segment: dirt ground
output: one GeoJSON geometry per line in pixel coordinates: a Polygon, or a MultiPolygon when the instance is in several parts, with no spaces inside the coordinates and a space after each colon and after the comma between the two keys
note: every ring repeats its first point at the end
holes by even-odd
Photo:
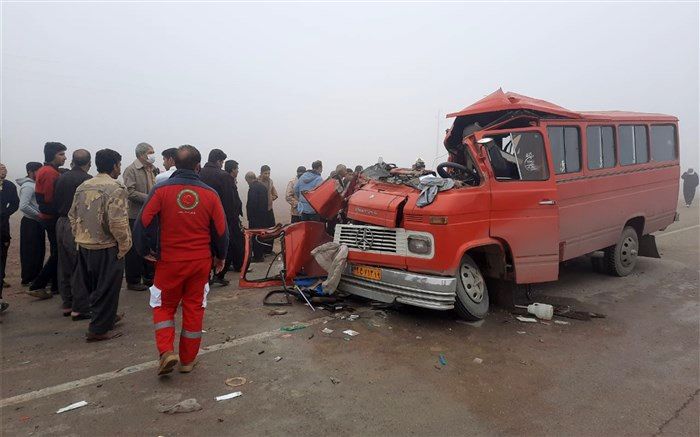
{"type": "Polygon", "coordinates": [[[155,372],[156,353],[147,293],[122,290],[119,310],[126,313],[122,337],[108,342],[87,345],[83,337],[87,324],[60,317],[58,298],[37,302],[20,288],[16,258],[18,239],[12,245],[6,298],[12,307],[1,317],[2,367],[0,374],[0,411],[3,435],[402,435],[699,435],[699,293],[698,208],[679,207],[682,220],[658,235],[662,259],[641,258],[635,273],[623,279],[593,272],[588,259],[578,259],[563,265],[559,282],[534,287],[535,301],[570,304],[577,309],[602,313],[608,317],[586,321],[561,319],[569,324],[518,322],[509,312],[495,307],[483,323],[466,325],[447,313],[400,307],[377,311],[364,301],[350,302],[359,319],[352,321],[295,302],[286,315],[270,316],[261,302],[266,290],[238,290],[236,286],[212,289],[206,315],[202,357],[194,372],[157,379],[155,372]],[[159,412],[159,407],[195,397],[203,410],[170,416],[159,412]],[[287,334],[279,328],[297,322],[309,322],[309,327],[287,334]],[[84,399],[89,405],[59,415],[56,410],[84,399]],[[238,375],[248,382],[232,389],[224,381],[238,375]],[[213,397],[240,390],[241,397],[217,402],[213,397]],[[353,338],[340,332],[349,328],[360,333],[353,338]]]}

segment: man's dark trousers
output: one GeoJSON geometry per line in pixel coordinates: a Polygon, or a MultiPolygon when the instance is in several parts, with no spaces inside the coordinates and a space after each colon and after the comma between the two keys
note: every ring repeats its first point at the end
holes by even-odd
{"type": "Polygon", "coordinates": [[[62,308],[65,310],[72,309],[73,312],[84,314],[89,311],[88,293],[82,281],[75,281],[75,272],[77,265],[78,252],[75,242],[70,223],[67,217],[59,217],[57,222],[56,229],[58,248],[58,287],[63,303],[62,308]]]}
{"type": "Polygon", "coordinates": [[[22,284],[29,284],[38,276],[43,266],[45,254],[45,228],[39,221],[31,219],[27,217],[23,217],[20,226],[20,252],[21,274],[21,280],[22,284]]]}
{"type": "Polygon", "coordinates": [[[89,295],[90,309],[92,313],[92,318],[88,329],[91,334],[102,335],[113,329],[117,312],[120,292],[124,270],[124,260],[117,259],[118,250],[116,246],[110,248],[93,250],[80,247],[78,255],[77,281],[82,281],[89,295]]]}
{"type": "Polygon", "coordinates": [[[56,234],[56,228],[57,218],[51,218],[43,222],[43,225],[46,231],[50,246],[50,255],[39,274],[30,286],[30,290],[36,290],[45,288],[50,281],[52,285],[51,288],[52,292],[57,293],[58,289],[57,270],[57,250],[58,250],[56,234]]]}
{"type": "MultiPolygon", "coordinates": [[[[141,284],[143,278],[143,283],[147,285],[152,285],[154,274],[154,268],[151,264],[138,254],[133,246],[127,253],[125,257],[126,280],[128,284],[141,284]]],[[[129,220],[130,227],[133,231],[135,220],[129,220]]]]}

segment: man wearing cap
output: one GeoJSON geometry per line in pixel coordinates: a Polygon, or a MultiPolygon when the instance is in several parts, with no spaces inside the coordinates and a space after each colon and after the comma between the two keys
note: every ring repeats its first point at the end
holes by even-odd
{"type": "Polygon", "coordinates": [[[237,178],[239,171],[239,165],[237,161],[233,160],[227,160],[224,166],[224,170],[229,176],[229,183],[231,184],[234,200],[234,213],[235,217],[233,222],[229,223],[229,247],[227,255],[227,261],[226,263],[227,269],[230,265],[236,273],[241,271],[245,249],[244,235],[242,230],[241,221],[243,213],[242,208],[242,203],[237,186],[237,178]]]}
{"type": "Polygon", "coordinates": [[[32,283],[27,294],[42,299],[48,299],[58,292],[57,266],[58,258],[58,249],[56,233],[56,226],[58,215],[54,202],[55,184],[60,175],[59,168],[66,162],[66,146],[58,142],[47,142],[44,147],[45,163],[36,173],[35,194],[39,208],[41,221],[46,230],[50,246],[50,255],[39,274],[32,283]],[[43,289],[51,282],[51,293],[43,289]]]}
{"type": "Polygon", "coordinates": [[[296,177],[289,181],[286,189],[286,193],[285,197],[286,201],[290,204],[291,208],[291,223],[295,223],[301,221],[300,213],[297,208],[299,201],[294,191],[294,188],[300,177],[306,172],[306,168],[303,166],[299,166],[296,171],[296,177]]]}
{"type": "MultiPolygon", "coordinates": [[[[148,196],[155,184],[155,175],[154,171],[155,155],[153,147],[149,144],[144,142],[137,145],[135,150],[136,160],[124,170],[123,175],[124,184],[127,188],[129,204],[128,215],[132,229],[136,219],[148,196]]],[[[127,285],[127,289],[137,291],[145,291],[152,284],[153,274],[153,267],[136,252],[135,248],[132,248],[127,255],[125,261],[125,273],[127,285]]]]}

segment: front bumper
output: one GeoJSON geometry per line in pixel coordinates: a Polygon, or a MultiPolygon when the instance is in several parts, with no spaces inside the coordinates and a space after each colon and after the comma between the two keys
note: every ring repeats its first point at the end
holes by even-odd
{"type": "Polygon", "coordinates": [[[452,277],[432,276],[385,268],[381,268],[381,281],[376,281],[352,275],[352,266],[348,265],[342,276],[338,287],[340,291],[378,301],[388,303],[396,302],[414,306],[438,310],[449,310],[454,308],[457,284],[456,279],[452,277]]]}

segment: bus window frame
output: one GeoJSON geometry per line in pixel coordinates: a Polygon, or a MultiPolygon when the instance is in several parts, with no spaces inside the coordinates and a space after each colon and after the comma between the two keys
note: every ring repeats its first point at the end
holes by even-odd
{"type": "MultiPolygon", "coordinates": [[[[589,167],[588,154],[588,135],[586,135],[586,171],[596,172],[604,170],[611,170],[617,168],[621,166],[619,158],[618,143],[618,128],[616,123],[594,122],[589,122],[585,124],[586,131],[590,127],[608,127],[612,128],[613,136],[613,148],[615,156],[615,162],[613,166],[609,167],[602,167],[594,169],[589,167]]],[[[633,163],[628,165],[634,165],[633,163]]],[[[602,149],[602,142],[601,147],[602,149]]]]}
{"type": "Polygon", "coordinates": [[[627,122],[620,122],[616,124],[616,132],[618,140],[617,143],[617,149],[618,165],[621,167],[628,167],[636,165],[643,165],[647,164],[652,163],[651,150],[650,144],[651,144],[649,121],[638,122],[634,121],[627,122]],[[643,162],[637,162],[636,157],[636,134],[634,135],[635,141],[632,145],[635,150],[635,162],[626,164],[623,164],[620,158],[621,154],[620,153],[621,142],[619,140],[619,129],[624,126],[628,126],[632,127],[634,133],[634,128],[638,126],[642,126],[645,128],[647,141],[646,140],[647,157],[647,161],[643,162]]]}
{"type": "Polygon", "coordinates": [[[538,132],[542,137],[544,154],[548,172],[547,179],[530,180],[516,179],[498,179],[495,174],[491,161],[487,153],[484,160],[487,162],[489,177],[490,179],[498,183],[525,182],[543,182],[550,181],[553,176],[556,183],[556,175],[553,171],[553,167],[551,153],[548,136],[546,133],[546,126],[538,125],[539,126],[524,127],[508,129],[490,129],[479,131],[479,135],[477,136],[477,140],[486,137],[490,137],[496,135],[524,132],[538,132]]]}
{"type": "Polygon", "coordinates": [[[679,137],[679,129],[677,123],[667,122],[648,122],[649,150],[649,162],[660,163],[664,163],[675,162],[679,161],[680,152],[679,137]],[[652,146],[652,141],[651,130],[653,126],[669,126],[673,127],[675,144],[674,151],[675,158],[671,160],[659,161],[654,159],[651,152],[652,146]]]}

